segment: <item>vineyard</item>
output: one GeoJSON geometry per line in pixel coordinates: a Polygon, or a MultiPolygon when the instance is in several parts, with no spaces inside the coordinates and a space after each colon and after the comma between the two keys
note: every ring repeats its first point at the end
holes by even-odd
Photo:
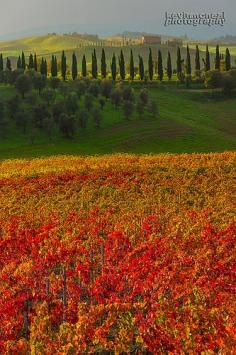
{"type": "Polygon", "coordinates": [[[28,160],[8,160],[0,162],[0,354],[7,354],[232,354],[236,352],[235,321],[235,250],[236,240],[234,191],[235,187],[236,153],[225,152],[213,154],[189,154],[175,155],[167,154],[138,156],[117,154],[98,157],[56,157],[28,160]]]}

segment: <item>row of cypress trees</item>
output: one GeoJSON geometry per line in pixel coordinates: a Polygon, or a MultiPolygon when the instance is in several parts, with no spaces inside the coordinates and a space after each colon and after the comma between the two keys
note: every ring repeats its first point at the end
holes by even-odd
{"type": "MultiPolygon", "coordinates": [[[[25,70],[27,67],[36,71],[40,71],[42,75],[48,76],[48,67],[46,58],[42,58],[38,69],[38,64],[37,55],[30,54],[28,64],[26,64],[25,54],[22,52],[21,56],[18,57],[17,68],[25,70]]],[[[124,55],[122,49],[118,60],[118,64],[115,54],[113,54],[111,64],[111,73],[113,80],[116,80],[117,73],[119,64],[119,73],[122,80],[124,80],[126,76],[126,68],[124,55]]],[[[181,57],[181,51],[179,46],[177,50],[177,68],[176,70],[178,77],[181,77],[183,70],[183,65],[185,62],[185,70],[187,75],[191,75],[192,71],[191,62],[191,58],[189,46],[187,46],[186,61],[181,57]]],[[[150,80],[153,80],[154,74],[154,62],[151,48],[149,49],[148,66],[148,75],[150,80]]],[[[92,66],[91,71],[93,79],[98,77],[98,64],[96,52],[94,48],[92,55],[92,66]]],[[[157,70],[159,80],[162,81],[164,74],[162,57],[162,53],[158,49],[157,70]]],[[[102,49],[101,62],[101,77],[106,78],[108,73],[106,61],[106,55],[104,49],[102,49]]],[[[51,77],[57,77],[59,71],[57,59],[56,55],[52,55],[51,64],[51,77]]],[[[66,80],[67,68],[67,60],[64,50],[61,57],[61,75],[64,80],[66,80]]],[[[72,59],[72,72],[71,70],[73,81],[78,77],[78,64],[76,55],[73,52],[72,59]]],[[[203,60],[205,72],[211,70],[210,55],[208,45],[206,47],[205,57],[203,60]]],[[[220,70],[223,57],[220,53],[219,45],[216,46],[215,67],[216,70],[220,70]]],[[[166,67],[167,75],[170,81],[173,74],[171,56],[170,52],[168,52],[166,67]]],[[[129,74],[131,79],[133,80],[135,76],[135,69],[133,53],[131,49],[129,67],[129,74]]],[[[145,71],[143,58],[139,54],[138,66],[140,78],[143,81],[145,77],[145,71]]],[[[195,70],[200,72],[201,68],[199,47],[196,46],[195,61],[195,70]]],[[[225,68],[227,71],[231,69],[231,59],[229,50],[227,47],[225,57],[225,68]]],[[[82,62],[82,76],[87,77],[87,64],[85,55],[83,55],[82,62]]],[[[3,71],[3,57],[0,53],[0,71],[3,71]]],[[[7,69],[11,70],[11,63],[9,58],[7,58],[6,65],[7,69]]]]}

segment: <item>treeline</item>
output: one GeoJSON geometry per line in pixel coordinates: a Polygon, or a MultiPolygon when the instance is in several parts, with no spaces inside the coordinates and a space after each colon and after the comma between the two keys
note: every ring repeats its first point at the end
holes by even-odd
{"type": "MultiPolygon", "coordinates": [[[[166,63],[163,63],[162,52],[158,49],[158,55],[155,59],[149,47],[148,66],[149,67],[145,68],[143,56],[138,55],[138,67],[135,67],[133,51],[130,52],[130,57],[125,59],[122,49],[118,57],[113,53],[110,65],[108,65],[105,51],[103,48],[100,60],[100,67],[99,65],[95,48],[93,51],[91,61],[91,67],[88,68],[86,55],[83,55],[81,63],[82,67],[81,74],[78,70],[78,59],[74,52],[72,56],[72,64],[70,69],[68,64],[67,57],[64,50],[59,60],[54,54],[49,62],[45,57],[38,59],[36,54],[30,54],[27,64],[24,52],[18,57],[16,70],[34,70],[41,73],[41,75],[55,77],[61,76],[65,80],[72,78],[74,80],[80,76],[85,78],[90,77],[97,79],[98,77],[105,78],[111,77],[114,81],[118,79],[123,80],[127,79],[134,80],[137,74],[140,80],[154,80],[154,76],[157,75],[158,80],[162,81],[166,74],[168,81],[172,79],[173,74],[177,74],[178,79],[181,80],[185,77],[191,76],[194,72],[195,77],[201,77],[201,71],[207,72],[212,69],[211,59],[208,46],[206,46],[205,58],[200,59],[200,54],[199,47],[196,45],[195,56],[195,68],[192,68],[191,53],[187,45],[185,59],[182,55],[179,46],[177,50],[176,68],[173,68],[173,62],[170,51],[168,53],[166,63]]],[[[224,55],[220,53],[219,45],[217,45],[214,63],[214,69],[221,71],[229,71],[231,68],[231,56],[228,47],[224,55]]],[[[6,58],[5,69],[4,64],[3,55],[0,53],[0,80],[4,82],[4,73],[6,76],[6,71],[12,71],[12,64],[10,59],[6,58]]]]}

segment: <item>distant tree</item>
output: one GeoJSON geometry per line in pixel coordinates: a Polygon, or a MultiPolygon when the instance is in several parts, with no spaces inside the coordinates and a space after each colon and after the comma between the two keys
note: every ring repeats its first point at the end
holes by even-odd
{"type": "Polygon", "coordinates": [[[40,103],[36,105],[35,105],[33,109],[33,114],[34,126],[40,129],[44,128],[43,127],[43,123],[46,118],[51,117],[51,114],[47,106],[43,103],[44,104],[40,103]]]}
{"type": "Polygon", "coordinates": [[[160,50],[158,50],[158,77],[161,82],[163,79],[163,67],[162,58],[162,54],[160,50]]]}
{"type": "Polygon", "coordinates": [[[5,112],[4,105],[1,101],[0,104],[0,134],[3,138],[5,134],[7,129],[8,124],[8,120],[7,120],[5,112]]]}
{"type": "Polygon", "coordinates": [[[187,75],[191,75],[191,60],[189,47],[187,44],[187,50],[186,65],[186,73],[187,75]]]}
{"type": "Polygon", "coordinates": [[[216,70],[220,70],[220,54],[219,45],[217,45],[216,48],[215,64],[215,68],[216,70]]]}
{"type": "Polygon", "coordinates": [[[29,116],[25,110],[20,110],[16,112],[14,116],[16,124],[16,126],[22,130],[24,134],[26,133],[26,129],[29,122],[29,116]]]}
{"type": "Polygon", "coordinates": [[[93,107],[91,111],[91,114],[96,127],[98,128],[100,127],[101,119],[102,121],[102,116],[101,111],[99,107],[93,107]]]}
{"type": "Polygon", "coordinates": [[[130,76],[131,80],[134,80],[135,73],[134,64],[133,52],[131,49],[130,60],[130,76]]]}
{"type": "Polygon", "coordinates": [[[6,67],[10,72],[12,69],[11,62],[9,58],[7,57],[6,63],[6,67]]]}
{"type": "Polygon", "coordinates": [[[79,126],[84,129],[87,127],[88,117],[88,112],[84,109],[80,109],[78,117],[79,121],[79,126]]]}
{"type": "Polygon", "coordinates": [[[139,72],[140,78],[143,82],[145,74],[144,71],[144,66],[143,59],[139,54],[139,72]]]}
{"type": "Polygon", "coordinates": [[[50,106],[53,102],[55,99],[55,91],[52,89],[48,87],[44,90],[43,90],[42,94],[42,98],[46,101],[48,106],[50,106]]]}
{"type": "Polygon", "coordinates": [[[19,55],[17,62],[17,69],[21,69],[22,67],[21,58],[19,55]]]}
{"type": "Polygon", "coordinates": [[[101,110],[103,110],[105,106],[106,102],[104,98],[102,97],[100,97],[99,100],[99,102],[101,110]]]}
{"type": "Polygon", "coordinates": [[[29,57],[29,61],[28,68],[30,69],[34,69],[34,59],[32,54],[30,53],[29,57]]]}
{"type": "Polygon", "coordinates": [[[6,107],[8,114],[11,119],[14,119],[15,115],[19,110],[21,100],[18,94],[11,97],[6,101],[6,107]]]}
{"type": "Polygon", "coordinates": [[[97,79],[98,71],[97,60],[96,51],[95,48],[92,54],[92,75],[94,79],[97,79]]]}
{"type": "Polygon", "coordinates": [[[206,50],[205,65],[205,71],[209,71],[210,69],[210,55],[208,45],[206,46],[206,50]]]}
{"type": "Polygon", "coordinates": [[[36,90],[38,90],[39,94],[41,94],[41,91],[45,88],[46,84],[46,78],[45,76],[38,73],[35,73],[37,74],[33,77],[32,82],[33,80],[33,85],[36,90]]]}
{"type": "Polygon", "coordinates": [[[179,80],[182,79],[182,61],[180,48],[178,46],[177,53],[177,75],[179,80]]]}
{"type": "Polygon", "coordinates": [[[170,52],[168,52],[167,63],[167,75],[169,80],[171,80],[172,76],[172,65],[170,52]]]}
{"type": "Polygon", "coordinates": [[[37,56],[35,52],[34,57],[34,69],[37,73],[38,69],[38,65],[37,56]]]}
{"type": "Polygon", "coordinates": [[[1,73],[4,69],[3,58],[2,52],[0,55],[0,71],[1,73]]]}
{"type": "Polygon", "coordinates": [[[40,72],[42,76],[43,74],[46,78],[47,74],[47,68],[45,66],[45,62],[43,57],[42,56],[40,67],[40,72]]]}
{"type": "Polygon", "coordinates": [[[83,55],[82,64],[82,76],[85,78],[87,75],[87,66],[86,59],[85,55],[83,55]]]}
{"type": "Polygon", "coordinates": [[[152,82],[153,79],[154,69],[153,62],[152,51],[150,47],[149,49],[149,55],[148,64],[149,78],[152,82]]]}
{"type": "Polygon", "coordinates": [[[110,80],[104,79],[101,82],[101,93],[104,97],[108,99],[110,96],[113,86],[112,82],[110,80]]]}
{"type": "Polygon", "coordinates": [[[52,140],[52,135],[54,127],[54,121],[51,115],[50,115],[46,117],[45,118],[43,121],[43,128],[47,135],[50,141],[52,140]]]}
{"type": "Polygon", "coordinates": [[[228,71],[231,69],[231,59],[230,52],[228,48],[226,48],[225,63],[225,70],[228,71]]]}
{"type": "Polygon", "coordinates": [[[54,77],[57,77],[58,75],[58,69],[57,58],[58,57],[54,56],[54,77]]]}
{"type": "Polygon", "coordinates": [[[142,103],[144,107],[147,105],[149,99],[148,90],[145,88],[141,90],[139,95],[139,99],[142,103]]]}
{"type": "Polygon", "coordinates": [[[60,116],[59,119],[59,129],[62,134],[65,138],[71,138],[74,136],[76,129],[76,124],[75,126],[76,120],[74,115],[69,115],[63,112],[60,116]]]}
{"type": "Polygon", "coordinates": [[[92,81],[89,86],[88,90],[88,94],[89,93],[95,97],[99,97],[98,96],[100,92],[100,87],[96,81],[92,82],[94,81],[92,81]]]}
{"type": "Polygon", "coordinates": [[[120,76],[122,80],[125,80],[125,61],[122,49],[120,55],[119,60],[120,76]]]}
{"type": "Polygon", "coordinates": [[[66,96],[65,101],[65,108],[67,113],[70,114],[75,114],[78,108],[78,97],[76,93],[77,92],[71,92],[66,96]]]}
{"type": "Polygon", "coordinates": [[[129,119],[132,114],[134,109],[134,105],[132,101],[125,100],[123,103],[123,112],[126,119],[126,120],[130,120],[129,119]]]}
{"type": "Polygon", "coordinates": [[[118,88],[114,88],[116,89],[113,89],[110,95],[111,102],[115,105],[116,109],[120,104],[122,99],[122,94],[120,89],[118,88]]]}
{"type": "Polygon", "coordinates": [[[107,74],[107,70],[106,59],[105,50],[103,49],[102,48],[101,64],[101,72],[102,78],[106,78],[107,74]]]}
{"type": "Polygon", "coordinates": [[[18,92],[21,94],[23,99],[25,98],[25,94],[31,90],[32,86],[32,81],[30,77],[27,75],[23,74],[19,76],[16,81],[15,86],[18,92]]]}
{"type": "Polygon", "coordinates": [[[55,74],[55,62],[54,55],[52,55],[51,62],[51,76],[54,77],[55,76],[54,72],[55,74]]]}
{"type": "Polygon", "coordinates": [[[116,79],[117,72],[116,61],[116,57],[114,53],[113,52],[111,67],[112,78],[114,82],[116,79]]]}
{"type": "Polygon", "coordinates": [[[123,100],[128,101],[129,101],[133,102],[135,98],[134,93],[134,91],[132,87],[130,86],[124,86],[122,90],[122,92],[123,100]]]}
{"type": "Polygon", "coordinates": [[[87,111],[90,111],[92,109],[93,105],[94,98],[93,95],[89,94],[91,93],[86,93],[84,96],[84,106],[87,111]]]}
{"type": "Polygon", "coordinates": [[[50,84],[51,88],[55,90],[59,88],[60,84],[60,79],[57,77],[52,77],[50,80],[50,84]]]}
{"type": "Polygon", "coordinates": [[[153,101],[150,101],[147,107],[147,110],[152,117],[155,118],[158,112],[157,102],[156,104],[156,102],[152,100],[153,101]]]}
{"type": "Polygon", "coordinates": [[[136,108],[136,109],[138,113],[140,118],[142,118],[142,117],[144,113],[144,109],[145,109],[142,101],[140,99],[137,101],[136,108]]]}
{"type": "Polygon", "coordinates": [[[78,74],[77,59],[75,53],[73,53],[72,58],[72,79],[75,80],[77,78],[78,74]]]}
{"type": "Polygon", "coordinates": [[[200,54],[198,44],[196,47],[195,62],[195,69],[196,71],[200,71],[201,67],[200,66],[200,54]]]}
{"type": "Polygon", "coordinates": [[[25,70],[26,69],[26,65],[25,56],[24,52],[22,50],[21,61],[22,65],[22,69],[25,70]]]}
{"type": "Polygon", "coordinates": [[[66,80],[67,63],[67,61],[64,50],[62,51],[61,64],[61,74],[64,81],[66,80]]]}

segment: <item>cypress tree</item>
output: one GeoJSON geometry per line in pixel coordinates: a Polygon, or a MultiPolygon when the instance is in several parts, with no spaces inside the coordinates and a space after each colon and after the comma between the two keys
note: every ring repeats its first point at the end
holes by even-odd
{"type": "Polygon", "coordinates": [[[26,64],[24,52],[22,50],[22,54],[21,61],[22,69],[25,70],[26,68],[26,64]]]}
{"type": "Polygon", "coordinates": [[[116,58],[115,54],[113,54],[111,66],[112,78],[115,82],[116,79],[117,71],[116,62],[116,58]]]}
{"type": "Polygon", "coordinates": [[[38,67],[37,56],[35,52],[34,59],[34,68],[36,72],[38,71],[38,67]]]}
{"type": "Polygon", "coordinates": [[[131,49],[130,60],[130,74],[131,80],[134,80],[135,73],[134,68],[134,61],[133,56],[133,52],[131,49]]]}
{"type": "Polygon", "coordinates": [[[0,55],[0,72],[4,70],[3,57],[2,52],[0,55]]]}
{"type": "Polygon", "coordinates": [[[95,80],[97,77],[97,60],[96,51],[95,48],[92,54],[92,75],[95,80]]]}
{"type": "Polygon", "coordinates": [[[120,75],[121,79],[124,80],[125,80],[125,61],[122,49],[120,55],[119,59],[120,75]]]}
{"type": "Polygon", "coordinates": [[[178,46],[177,53],[177,73],[179,80],[182,76],[182,65],[181,52],[179,47],[178,46]]]}
{"type": "Polygon", "coordinates": [[[75,53],[73,53],[72,60],[72,77],[74,81],[76,79],[78,75],[77,60],[75,53]]]}
{"type": "Polygon", "coordinates": [[[86,59],[85,55],[83,55],[82,62],[82,76],[85,77],[87,76],[87,66],[86,59]]]}
{"type": "Polygon", "coordinates": [[[139,72],[140,78],[143,82],[145,74],[144,71],[144,66],[143,59],[139,54],[139,72]]]}
{"type": "Polygon", "coordinates": [[[10,59],[7,57],[6,66],[7,69],[11,71],[12,70],[11,63],[10,59]]]}
{"type": "Polygon", "coordinates": [[[189,47],[187,44],[187,50],[186,65],[186,73],[189,75],[191,75],[191,59],[190,54],[189,47]]]}
{"type": "Polygon", "coordinates": [[[167,75],[169,80],[171,80],[172,74],[172,68],[171,57],[170,52],[168,52],[167,65],[167,75]]]}
{"type": "Polygon", "coordinates": [[[51,64],[51,76],[54,77],[55,75],[55,60],[54,55],[52,55],[51,64]]]}
{"type": "MultiPolygon", "coordinates": [[[[57,58],[58,57],[54,56],[54,76],[57,77],[58,75],[58,69],[57,58]]],[[[46,62],[46,59],[45,60],[46,62]]]]}
{"type": "Polygon", "coordinates": [[[215,68],[216,70],[220,70],[220,56],[219,45],[216,46],[216,51],[215,64],[215,68]]]}
{"type": "Polygon", "coordinates": [[[148,64],[149,74],[149,78],[152,82],[153,78],[153,72],[154,72],[153,68],[153,64],[152,51],[150,47],[149,50],[149,55],[148,64]]]}
{"type": "Polygon", "coordinates": [[[61,72],[64,82],[66,79],[66,58],[64,50],[63,49],[61,60],[61,72]]]}
{"type": "Polygon", "coordinates": [[[195,70],[198,71],[200,70],[200,57],[199,48],[197,44],[196,48],[195,61],[195,70]]]}
{"type": "Polygon", "coordinates": [[[40,67],[40,71],[41,75],[45,75],[45,69],[44,64],[45,66],[44,62],[44,58],[42,56],[40,67]]]}
{"type": "Polygon", "coordinates": [[[102,49],[101,64],[101,72],[102,78],[106,78],[107,74],[107,68],[106,61],[106,57],[104,49],[102,49]]]}
{"type": "Polygon", "coordinates": [[[210,57],[208,45],[206,47],[206,52],[205,67],[205,71],[209,71],[210,69],[210,57]]]}
{"type": "Polygon", "coordinates": [[[225,70],[228,71],[231,69],[231,59],[230,52],[228,48],[226,48],[225,63],[225,70]]]}
{"type": "Polygon", "coordinates": [[[34,69],[34,61],[33,56],[34,55],[30,54],[29,59],[29,64],[28,65],[29,69],[34,69]]]}
{"type": "Polygon", "coordinates": [[[17,62],[17,69],[21,69],[22,67],[21,58],[19,55],[17,62]]]}
{"type": "Polygon", "coordinates": [[[162,54],[160,50],[158,50],[158,77],[161,82],[163,79],[163,67],[162,58],[162,54]]]}
{"type": "Polygon", "coordinates": [[[44,74],[47,78],[48,69],[47,65],[47,61],[45,58],[44,63],[44,74]]]}

